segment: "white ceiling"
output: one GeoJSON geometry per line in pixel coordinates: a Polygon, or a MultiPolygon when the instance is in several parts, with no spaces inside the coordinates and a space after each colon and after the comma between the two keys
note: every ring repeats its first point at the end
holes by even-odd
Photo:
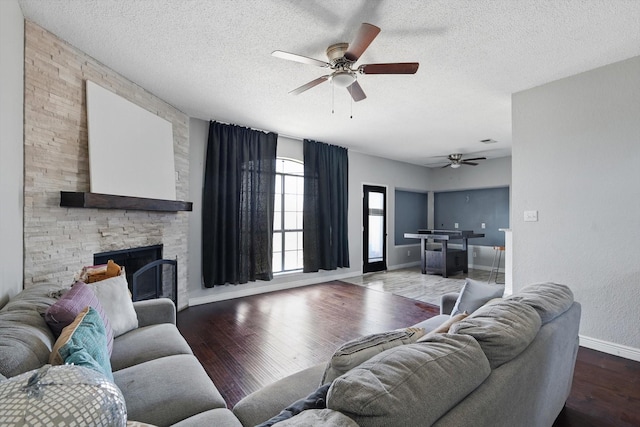
{"type": "Polygon", "coordinates": [[[640,0],[380,0],[60,0],[18,0],[26,19],[32,20],[194,118],[214,120],[270,131],[294,138],[308,138],[345,147],[355,151],[421,165],[443,161],[432,157],[456,152],[485,155],[490,158],[509,155],[511,148],[511,94],[620,60],[640,55],[640,0]],[[387,62],[420,62],[420,67],[416,75],[363,75],[358,79],[368,98],[353,105],[345,89],[336,88],[332,109],[332,86],[327,82],[295,97],[287,92],[326,73],[325,69],[271,57],[272,50],[283,50],[325,61],[325,47],[337,42],[350,42],[361,22],[369,22],[383,29],[356,64],[387,62]],[[478,141],[489,137],[499,142],[486,146],[478,141]]]}

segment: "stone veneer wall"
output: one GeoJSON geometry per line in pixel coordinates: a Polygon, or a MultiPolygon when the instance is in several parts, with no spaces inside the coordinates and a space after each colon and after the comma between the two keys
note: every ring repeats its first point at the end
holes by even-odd
{"type": "MultiPolygon", "coordinates": [[[[28,287],[36,283],[47,282],[70,284],[75,272],[84,266],[93,264],[93,253],[159,244],[164,244],[163,258],[178,259],[178,286],[179,308],[188,305],[187,254],[188,212],[173,213],[119,210],[70,208],[60,208],[60,191],[90,191],[87,124],[85,97],[85,81],[89,79],[167,120],[173,124],[177,200],[187,200],[189,177],[189,125],[188,116],[32,22],[25,21],[25,40],[24,213],[24,286],[28,287]]],[[[118,174],[118,164],[113,164],[113,173],[118,174]]]]}

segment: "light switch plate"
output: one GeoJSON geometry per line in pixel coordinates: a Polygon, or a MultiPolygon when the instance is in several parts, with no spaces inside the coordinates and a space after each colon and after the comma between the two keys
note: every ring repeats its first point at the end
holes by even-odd
{"type": "Polygon", "coordinates": [[[533,210],[529,211],[524,211],[524,221],[527,222],[537,222],[538,220],[538,211],[536,210],[533,210]]]}
{"type": "Polygon", "coordinates": [[[481,223],[481,228],[484,229],[486,228],[486,223],[481,223]]]}
{"type": "Polygon", "coordinates": [[[459,223],[454,223],[454,228],[457,229],[459,228],[459,223]]]}

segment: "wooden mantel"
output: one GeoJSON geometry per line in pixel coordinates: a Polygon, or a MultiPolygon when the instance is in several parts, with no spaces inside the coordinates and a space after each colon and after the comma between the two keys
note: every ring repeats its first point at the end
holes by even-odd
{"type": "Polygon", "coordinates": [[[86,192],[77,192],[61,191],[60,207],[83,208],[114,209],[173,212],[184,211],[192,211],[192,202],[155,199],[136,197],[114,195],[86,192]]]}

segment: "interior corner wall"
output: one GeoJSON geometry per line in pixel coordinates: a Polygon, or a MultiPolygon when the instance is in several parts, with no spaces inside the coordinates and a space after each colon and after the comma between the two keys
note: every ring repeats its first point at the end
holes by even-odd
{"type": "MultiPolygon", "coordinates": [[[[111,209],[60,208],[60,191],[86,192],[90,190],[85,80],[90,80],[172,123],[177,199],[187,201],[189,193],[189,120],[185,114],[63,40],[34,23],[25,21],[24,75],[24,160],[24,287],[39,283],[70,284],[79,268],[93,263],[93,253],[163,244],[163,258],[178,260],[178,308],[186,307],[188,299],[188,260],[187,241],[189,212],[160,212],[111,209]]],[[[118,173],[119,164],[113,164],[113,174],[118,173]]]]}
{"type": "Polygon", "coordinates": [[[513,210],[512,219],[513,241],[513,291],[533,282],[552,281],[568,285],[582,306],[580,333],[582,345],[640,360],[640,310],[640,168],[640,56],[626,60],[514,94],[512,98],[513,132],[513,210]],[[527,210],[538,210],[538,222],[524,222],[523,213],[527,210]]]}
{"type": "Polygon", "coordinates": [[[23,286],[23,242],[22,237],[24,200],[23,195],[23,163],[24,159],[23,138],[24,49],[24,19],[17,0],[2,0],[0,4],[0,94],[0,167],[0,308],[10,298],[22,290],[23,286]]]}

